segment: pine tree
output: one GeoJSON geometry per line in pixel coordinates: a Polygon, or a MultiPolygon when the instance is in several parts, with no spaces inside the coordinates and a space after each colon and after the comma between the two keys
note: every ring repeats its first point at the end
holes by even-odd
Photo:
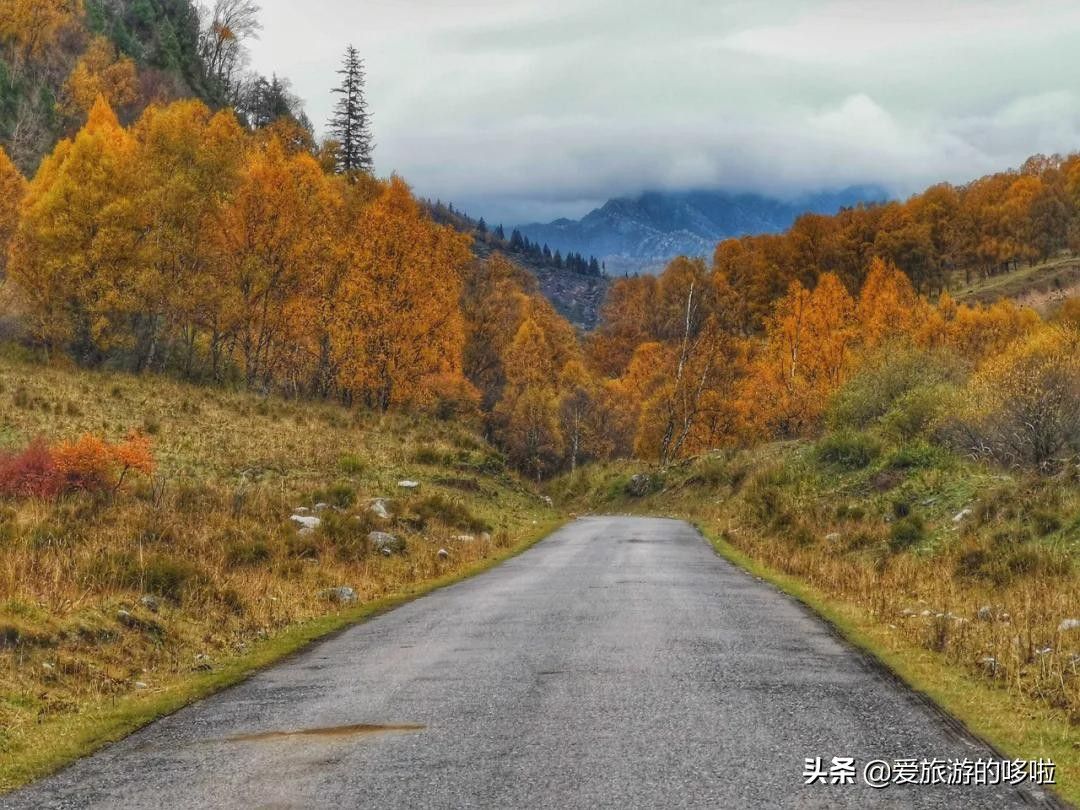
{"type": "Polygon", "coordinates": [[[360,171],[371,173],[374,169],[372,154],[374,146],[370,129],[370,119],[364,94],[366,81],[363,62],[356,48],[349,44],[346,50],[341,69],[337,73],[342,77],[342,84],[332,91],[340,96],[330,122],[330,130],[333,136],[340,144],[338,168],[341,173],[360,171]]]}
{"type": "Polygon", "coordinates": [[[500,224],[496,226],[494,233],[497,238],[501,240],[505,240],[505,231],[503,226],[504,225],[500,224]]]}
{"type": "Polygon", "coordinates": [[[487,234],[487,226],[485,221],[483,217],[481,217],[477,224],[476,229],[479,233],[483,234],[487,234]]]}

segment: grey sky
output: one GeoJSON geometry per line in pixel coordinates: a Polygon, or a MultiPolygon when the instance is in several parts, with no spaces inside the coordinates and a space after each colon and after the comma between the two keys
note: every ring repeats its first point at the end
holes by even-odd
{"type": "Polygon", "coordinates": [[[1034,152],[1068,152],[1080,149],[1080,2],[1059,0],[773,0],[767,3],[744,0],[547,0],[538,3],[519,0],[261,0],[265,30],[253,49],[255,68],[288,76],[318,127],[328,118],[337,62],[350,40],[366,58],[378,173],[400,172],[421,194],[455,201],[474,214],[508,223],[580,214],[611,196],[655,188],[725,188],[787,195],[863,182],[877,182],[902,195],[941,179],[960,181],[1017,164],[1034,152]]]}

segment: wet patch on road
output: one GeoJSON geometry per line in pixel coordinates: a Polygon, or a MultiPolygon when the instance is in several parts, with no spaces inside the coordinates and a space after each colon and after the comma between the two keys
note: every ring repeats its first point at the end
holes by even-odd
{"type": "Polygon", "coordinates": [[[335,738],[390,733],[409,733],[425,730],[426,726],[410,724],[352,724],[340,726],[285,731],[273,730],[237,735],[226,738],[226,742],[251,742],[270,741],[303,737],[335,738]]]}

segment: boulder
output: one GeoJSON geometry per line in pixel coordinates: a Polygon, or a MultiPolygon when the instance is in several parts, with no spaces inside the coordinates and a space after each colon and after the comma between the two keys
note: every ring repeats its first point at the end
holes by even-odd
{"type": "Polygon", "coordinates": [[[450,556],[448,550],[444,549],[439,549],[437,555],[440,560],[448,560],[450,556]]]}
{"type": "Polygon", "coordinates": [[[381,553],[385,556],[396,553],[404,553],[406,549],[406,542],[402,539],[394,535],[384,532],[374,531],[369,533],[367,538],[370,548],[374,551],[381,553]]]}
{"type": "Polygon", "coordinates": [[[314,511],[316,514],[320,514],[330,509],[330,505],[326,503],[321,502],[314,505],[314,511]]]}
{"type": "Polygon", "coordinates": [[[403,480],[398,483],[398,487],[402,489],[409,490],[415,490],[420,487],[420,483],[416,481],[410,480],[403,480]]]}
{"type": "Polygon", "coordinates": [[[356,592],[353,588],[346,586],[332,588],[322,591],[322,597],[332,602],[339,604],[351,604],[356,602],[358,598],[356,592]]]}
{"type": "Polygon", "coordinates": [[[652,491],[653,483],[652,476],[642,473],[638,473],[631,477],[626,486],[626,492],[633,497],[643,497],[647,495],[652,491]]]}
{"type": "Polygon", "coordinates": [[[297,513],[292,515],[290,519],[298,528],[302,533],[313,532],[321,525],[321,519],[317,517],[297,513]]]}
{"type": "Polygon", "coordinates": [[[387,520],[392,517],[389,507],[389,501],[384,498],[376,498],[371,501],[368,507],[368,511],[380,519],[387,520]]]}
{"type": "Polygon", "coordinates": [[[1062,620],[1058,627],[1058,632],[1065,632],[1080,629],[1080,618],[1069,618],[1062,620]]]}

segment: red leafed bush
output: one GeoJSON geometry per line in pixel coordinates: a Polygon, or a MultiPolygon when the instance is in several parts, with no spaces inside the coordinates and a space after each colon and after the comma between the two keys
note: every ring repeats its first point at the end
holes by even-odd
{"type": "Polygon", "coordinates": [[[148,439],[133,433],[125,442],[112,444],[92,435],[85,435],[73,442],[64,442],[50,448],[41,440],[37,440],[25,449],[16,453],[0,454],[0,496],[19,498],[35,497],[46,498],[75,491],[96,492],[117,491],[131,471],[149,475],[153,472],[153,460],[148,439]]]}
{"type": "Polygon", "coordinates": [[[43,440],[37,439],[21,451],[0,453],[0,497],[15,498],[53,498],[59,491],[61,480],[57,473],[56,463],[49,448],[43,440]]]}

